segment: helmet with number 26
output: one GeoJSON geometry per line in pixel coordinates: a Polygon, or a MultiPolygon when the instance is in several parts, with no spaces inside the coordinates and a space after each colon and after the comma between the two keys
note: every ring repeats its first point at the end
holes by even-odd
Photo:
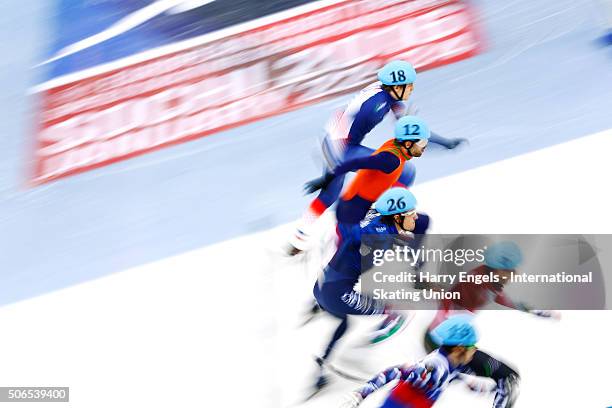
{"type": "Polygon", "coordinates": [[[415,211],[417,202],[415,196],[410,191],[405,188],[399,187],[394,187],[385,192],[375,201],[375,210],[382,215],[389,215],[402,214],[415,211]]]}
{"type": "Polygon", "coordinates": [[[413,66],[409,62],[398,60],[388,63],[378,71],[377,77],[382,84],[388,86],[412,84],[416,78],[416,72],[413,66]]]}

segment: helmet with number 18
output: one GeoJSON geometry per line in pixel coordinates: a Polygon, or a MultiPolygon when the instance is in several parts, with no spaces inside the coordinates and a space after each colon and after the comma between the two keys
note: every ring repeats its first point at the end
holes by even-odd
{"type": "Polygon", "coordinates": [[[380,82],[384,85],[392,86],[395,85],[405,85],[414,83],[416,76],[416,72],[413,66],[408,62],[400,60],[397,60],[387,63],[384,67],[379,70],[377,75],[380,82]]]}
{"type": "Polygon", "coordinates": [[[407,100],[409,97],[413,89],[413,84],[416,79],[416,72],[413,66],[408,62],[400,60],[396,60],[388,63],[379,70],[377,74],[378,79],[382,84],[384,89],[388,91],[396,100],[407,100]]]}

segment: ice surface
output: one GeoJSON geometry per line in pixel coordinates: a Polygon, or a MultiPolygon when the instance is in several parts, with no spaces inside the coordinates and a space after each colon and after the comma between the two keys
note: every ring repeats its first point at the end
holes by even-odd
{"type": "MultiPolygon", "coordinates": [[[[300,313],[308,302],[313,280],[323,256],[315,250],[303,264],[277,255],[293,225],[287,225],[199,249],[0,308],[3,331],[0,344],[3,354],[0,384],[70,386],[72,407],[239,407],[284,408],[301,401],[315,368],[310,356],[319,353],[335,321],[324,317],[299,330],[300,313]]],[[[612,218],[600,216],[610,207],[610,198],[593,183],[583,183],[584,175],[599,170],[610,174],[612,163],[606,160],[612,134],[607,132],[482,167],[420,185],[415,190],[421,209],[433,216],[435,232],[541,232],[606,232],[612,229],[612,218]],[[490,197],[489,185],[505,186],[512,194],[492,200],[479,199],[484,194],[490,197]],[[558,157],[569,157],[572,152],[590,152],[574,157],[572,164],[582,172],[566,172],[566,163],[558,157]],[[567,214],[567,208],[555,204],[567,196],[568,189],[572,191],[574,212],[567,214]]],[[[522,376],[522,394],[516,407],[600,407],[610,405],[609,382],[610,353],[604,353],[612,325],[612,312],[564,312],[561,322],[553,322],[511,311],[481,313],[477,320],[483,348],[517,366],[522,376]]],[[[423,353],[420,344],[423,329],[431,314],[422,311],[400,335],[377,347],[357,349],[352,347],[375,321],[362,318],[332,361],[340,367],[367,375],[394,363],[417,358],[423,353]]],[[[490,407],[490,399],[471,395],[460,385],[452,385],[440,401],[437,407],[490,407]]],[[[312,408],[333,408],[356,384],[339,379],[322,394],[303,406],[312,408]]],[[[327,217],[320,226],[322,234],[329,230],[333,220],[327,217]]],[[[385,393],[381,392],[363,407],[372,407],[385,393]]]]}

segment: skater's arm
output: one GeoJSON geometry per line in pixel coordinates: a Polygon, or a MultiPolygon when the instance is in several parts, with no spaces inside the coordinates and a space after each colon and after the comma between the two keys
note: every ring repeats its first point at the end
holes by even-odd
{"type": "Polygon", "coordinates": [[[418,116],[419,110],[418,106],[412,102],[407,103],[400,101],[396,101],[391,108],[394,115],[397,120],[404,116],[409,115],[414,116],[418,116]]]}
{"type": "Polygon", "coordinates": [[[381,152],[381,153],[370,156],[353,159],[345,162],[338,166],[331,172],[326,173],[324,176],[310,181],[305,184],[305,191],[309,194],[325,188],[338,176],[351,171],[355,171],[361,169],[376,169],[388,174],[396,170],[400,165],[400,161],[394,154],[387,152],[381,152]]]}
{"type": "Polygon", "coordinates": [[[447,138],[443,137],[436,133],[432,132],[429,139],[429,142],[437,144],[442,146],[448,149],[453,149],[462,143],[467,142],[467,139],[461,138],[447,138]]]}
{"type": "MultiPolygon", "coordinates": [[[[419,110],[417,106],[413,103],[406,104],[402,102],[398,101],[392,106],[392,110],[394,114],[396,119],[400,119],[403,116],[408,115],[412,115],[417,116],[419,110]]],[[[440,145],[448,149],[453,149],[462,143],[467,142],[467,139],[461,138],[446,138],[436,133],[432,132],[429,141],[431,142],[440,145]]]]}
{"type": "Polygon", "coordinates": [[[355,114],[351,125],[349,129],[349,144],[360,144],[366,135],[381,122],[392,107],[392,105],[384,95],[384,93],[377,93],[366,100],[355,114]]]}
{"type": "Polygon", "coordinates": [[[381,171],[388,174],[396,170],[400,163],[399,158],[393,154],[388,152],[382,152],[377,154],[369,156],[352,159],[344,162],[333,170],[333,175],[341,175],[353,171],[364,169],[372,169],[381,171]]]}
{"type": "Polygon", "coordinates": [[[403,366],[397,366],[391,367],[381,372],[369,381],[362,387],[352,392],[348,397],[347,401],[342,406],[342,408],[357,408],[363,400],[368,396],[387,384],[395,380],[406,381],[418,388],[429,390],[432,379],[439,377],[432,374],[434,370],[421,363],[417,364],[409,367],[403,366]]]}
{"type": "Polygon", "coordinates": [[[491,380],[477,377],[471,372],[466,372],[468,373],[461,374],[454,378],[451,382],[455,380],[460,381],[465,384],[468,389],[473,392],[479,394],[488,394],[496,391],[496,384],[491,382],[491,380]]]}
{"type": "Polygon", "coordinates": [[[394,115],[396,120],[401,118],[402,116],[409,115],[416,115],[416,109],[413,104],[407,105],[402,102],[398,101],[392,105],[391,109],[394,115]],[[410,112],[411,107],[414,112],[410,112]]]}
{"type": "Polygon", "coordinates": [[[511,298],[502,291],[502,292],[497,293],[495,299],[494,297],[494,302],[500,305],[510,308],[522,311],[526,311],[525,305],[521,303],[517,303],[513,302],[511,298]]]}
{"type": "Polygon", "coordinates": [[[396,380],[405,381],[411,384],[417,388],[425,389],[429,389],[436,386],[439,381],[443,371],[436,365],[426,361],[409,366],[393,366],[381,372],[373,378],[364,386],[357,390],[364,398],[390,382],[396,380]]]}
{"type": "Polygon", "coordinates": [[[542,310],[534,309],[524,303],[520,302],[515,302],[510,299],[504,292],[500,292],[495,298],[495,302],[501,305],[517,310],[535,315],[540,317],[560,319],[560,314],[555,311],[542,310]]]}
{"type": "Polygon", "coordinates": [[[397,379],[404,379],[408,377],[408,373],[404,367],[400,366],[395,366],[387,369],[381,372],[374,377],[363,386],[355,391],[358,393],[364,398],[390,382],[397,379]]]}

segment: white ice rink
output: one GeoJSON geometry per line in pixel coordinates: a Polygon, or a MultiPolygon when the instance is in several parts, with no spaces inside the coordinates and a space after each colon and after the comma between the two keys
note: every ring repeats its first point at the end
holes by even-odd
{"type": "MultiPolygon", "coordinates": [[[[325,317],[297,330],[299,314],[308,299],[317,263],[315,255],[308,262],[298,263],[276,256],[291,228],[289,224],[276,229],[228,241],[0,308],[2,326],[0,384],[8,386],[70,386],[70,406],[91,408],[96,407],[287,407],[300,401],[315,367],[310,358],[328,338],[333,321],[325,317]]],[[[607,131],[423,184],[414,188],[421,209],[432,216],[434,233],[612,233],[611,201],[607,176],[612,174],[612,131],[607,131]]],[[[517,366],[522,374],[522,392],[516,407],[563,407],[600,408],[612,406],[610,386],[612,311],[564,312],[561,322],[548,321],[515,312],[483,312],[476,321],[481,333],[481,346],[517,366]]],[[[359,333],[353,333],[337,354],[337,364],[360,373],[371,374],[385,366],[421,356],[420,337],[429,312],[421,312],[402,334],[374,348],[351,348],[359,333]]],[[[452,385],[436,407],[489,407],[492,399],[468,394],[461,385],[452,385]]],[[[303,407],[334,407],[356,384],[340,379],[303,407]]],[[[362,406],[373,408],[376,397],[362,406]]]]}

